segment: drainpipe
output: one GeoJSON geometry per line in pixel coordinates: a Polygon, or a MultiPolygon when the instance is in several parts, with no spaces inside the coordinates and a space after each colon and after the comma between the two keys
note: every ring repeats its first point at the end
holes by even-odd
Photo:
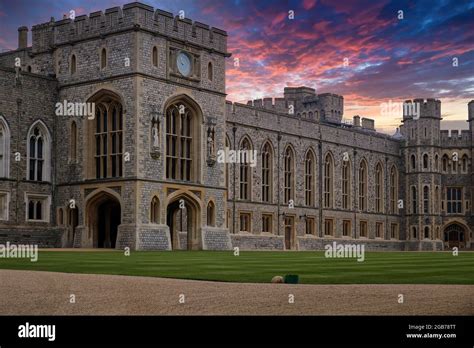
{"type": "MultiPolygon", "coordinates": [[[[236,231],[236,168],[235,163],[232,163],[233,173],[233,193],[232,197],[233,203],[233,222],[232,224],[233,228],[233,232],[235,235],[236,231]]],[[[236,147],[236,134],[237,128],[234,122],[234,125],[232,129],[233,135],[233,148],[235,151],[236,147]]]]}

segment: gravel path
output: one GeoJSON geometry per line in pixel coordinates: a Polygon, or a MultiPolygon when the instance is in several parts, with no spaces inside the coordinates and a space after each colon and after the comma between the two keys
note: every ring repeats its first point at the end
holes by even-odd
{"type": "Polygon", "coordinates": [[[470,285],[297,285],[275,284],[249,284],[214,282],[126,276],[76,274],[31,271],[0,270],[0,315],[200,315],[302,315],[443,315],[474,315],[474,286],[470,285]],[[404,294],[404,304],[398,304],[398,294],[404,294]],[[75,294],[76,303],[70,304],[70,294],[75,294]],[[180,294],[184,294],[185,304],[179,304],[180,294]],[[294,295],[294,303],[289,303],[289,294],[294,295]]]}

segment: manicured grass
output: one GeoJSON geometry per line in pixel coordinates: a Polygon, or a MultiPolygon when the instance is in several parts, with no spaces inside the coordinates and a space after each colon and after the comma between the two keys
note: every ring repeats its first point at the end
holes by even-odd
{"type": "Polygon", "coordinates": [[[358,262],[354,259],[337,259],[325,258],[323,252],[241,252],[239,256],[234,256],[233,252],[185,251],[163,252],[131,252],[131,256],[126,256],[120,251],[93,251],[89,252],[53,251],[40,251],[38,261],[34,264],[28,259],[0,259],[0,269],[30,270],[75,273],[128,275],[238,282],[269,282],[274,275],[299,274],[300,283],[313,284],[474,284],[474,252],[461,252],[457,257],[447,252],[366,252],[364,262],[358,262]]]}

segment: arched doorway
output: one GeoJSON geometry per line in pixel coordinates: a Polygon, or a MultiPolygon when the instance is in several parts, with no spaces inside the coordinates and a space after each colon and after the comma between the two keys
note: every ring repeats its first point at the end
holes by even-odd
{"type": "Polygon", "coordinates": [[[189,250],[199,250],[200,248],[199,230],[200,226],[200,212],[199,205],[187,196],[183,195],[174,199],[167,207],[167,225],[169,226],[172,249],[189,250]]]}
{"type": "Polygon", "coordinates": [[[453,223],[449,225],[444,229],[444,241],[445,247],[450,248],[456,247],[459,248],[464,248],[466,245],[465,236],[466,238],[466,232],[464,227],[457,223],[453,223]]]}
{"type": "Polygon", "coordinates": [[[111,194],[106,192],[100,192],[90,199],[87,205],[88,225],[88,236],[89,242],[88,244],[95,248],[110,248],[115,249],[117,242],[118,227],[121,223],[121,205],[117,198],[111,194]]]}

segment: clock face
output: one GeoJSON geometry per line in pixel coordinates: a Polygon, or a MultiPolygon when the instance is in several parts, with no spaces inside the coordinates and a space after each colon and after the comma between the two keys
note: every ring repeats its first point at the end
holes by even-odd
{"type": "Polygon", "coordinates": [[[186,77],[190,75],[191,71],[191,60],[188,54],[184,53],[185,52],[180,52],[177,57],[177,68],[181,75],[186,76],[186,77]]]}

